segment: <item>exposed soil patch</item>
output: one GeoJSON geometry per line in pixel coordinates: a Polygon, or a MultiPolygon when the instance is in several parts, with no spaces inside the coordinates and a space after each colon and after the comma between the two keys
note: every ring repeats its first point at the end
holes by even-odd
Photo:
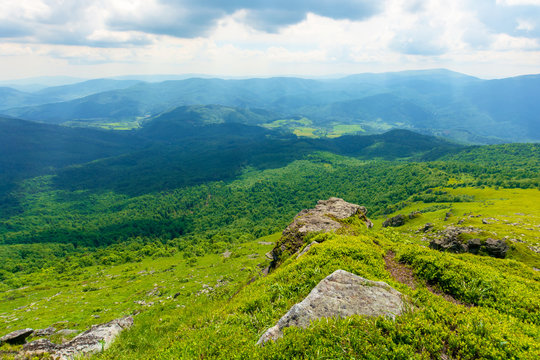
{"type": "Polygon", "coordinates": [[[384,258],[386,270],[391,274],[392,278],[414,289],[417,287],[417,283],[415,279],[413,274],[412,269],[403,264],[399,263],[395,260],[395,254],[393,251],[389,251],[384,258]]]}
{"type": "Polygon", "coordinates": [[[444,298],[446,301],[451,302],[455,304],[462,305],[469,307],[473,306],[472,305],[464,303],[456,299],[451,295],[443,292],[438,289],[432,285],[428,284],[426,284],[427,289],[432,293],[440,296],[444,298]]]}
{"type": "MultiPolygon", "coordinates": [[[[393,251],[389,251],[384,258],[386,270],[390,273],[393,279],[402,283],[412,288],[412,289],[416,289],[418,283],[414,277],[412,269],[404,264],[400,263],[395,260],[395,254],[393,251]]],[[[427,289],[432,293],[439,296],[443,297],[445,300],[456,304],[468,306],[468,305],[461,302],[449,294],[443,292],[438,289],[432,285],[426,284],[427,289]]]]}

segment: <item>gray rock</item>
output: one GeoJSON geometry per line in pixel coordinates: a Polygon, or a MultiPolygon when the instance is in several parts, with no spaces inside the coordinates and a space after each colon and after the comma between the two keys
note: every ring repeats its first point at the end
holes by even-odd
{"type": "Polygon", "coordinates": [[[25,356],[30,357],[45,353],[51,354],[53,359],[58,360],[70,360],[105,350],[109,347],[118,334],[133,325],[133,317],[125,317],[103,324],[93,326],[88,330],[69,341],[61,345],[52,344],[48,339],[40,339],[27,344],[23,348],[23,352],[25,356]]]}
{"type": "Polygon", "coordinates": [[[378,316],[387,316],[393,318],[403,312],[404,306],[402,294],[383,282],[371,281],[343,270],[337,270],[321,281],[302,302],[294,305],[278,322],[275,326],[269,329],[260,337],[257,344],[262,345],[268,341],[277,339],[283,336],[283,329],[290,326],[307,327],[313,321],[321,318],[338,317],[347,317],[353,315],[378,316]]]}
{"type": "Polygon", "coordinates": [[[34,330],[30,328],[25,328],[27,329],[22,329],[14,331],[5,335],[0,338],[0,344],[1,344],[5,342],[11,344],[22,344],[24,343],[26,338],[32,334],[34,330]]]}
{"type": "Polygon", "coordinates": [[[504,240],[498,240],[489,238],[484,242],[479,239],[472,239],[465,242],[460,237],[461,234],[474,234],[479,232],[479,230],[472,227],[458,227],[450,226],[437,234],[436,237],[430,240],[429,248],[441,251],[446,251],[454,253],[463,253],[468,252],[474,254],[478,254],[482,252],[490,256],[500,258],[504,258],[509,248],[504,240]]]}
{"type": "Polygon", "coordinates": [[[488,238],[484,244],[485,248],[485,252],[489,255],[493,257],[500,258],[504,258],[509,248],[508,246],[504,240],[499,240],[488,238]]]}
{"type": "Polygon", "coordinates": [[[58,360],[65,360],[72,359],[78,356],[99,352],[108,348],[116,337],[118,335],[125,329],[130,328],[133,324],[133,318],[129,316],[120,319],[116,319],[108,323],[92,326],[90,330],[88,330],[72,339],[72,340],[64,344],[56,351],[54,356],[58,360]]]}
{"type": "Polygon", "coordinates": [[[480,239],[472,239],[468,241],[467,246],[467,251],[473,254],[478,254],[479,250],[480,251],[482,244],[480,239]]]}
{"type": "Polygon", "coordinates": [[[298,213],[291,224],[283,231],[282,236],[277,242],[272,252],[272,259],[271,268],[275,268],[283,259],[284,254],[292,255],[298,251],[304,244],[304,238],[308,233],[321,232],[330,232],[342,228],[343,224],[338,221],[357,215],[366,225],[369,229],[373,226],[372,222],[366,217],[367,211],[365,207],[349,203],[339,198],[333,197],[326,200],[319,200],[314,209],[304,209],[298,213]]]}
{"type": "Polygon", "coordinates": [[[52,354],[58,350],[60,346],[53,343],[47,339],[39,339],[26,344],[23,347],[23,352],[26,357],[32,357],[42,355],[47,353],[52,354]]]}
{"type": "Polygon", "coordinates": [[[385,227],[397,227],[401,226],[405,224],[406,218],[403,214],[399,214],[395,216],[387,219],[383,222],[382,226],[385,227]]]}
{"type": "Polygon", "coordinates": [[[423,227],[418,230],[425,233],[433,229],[434,227],[435,226],[431,223],[426,223],[423,227]]]}
{"type": "Polygon", "coordinates": [[[444,237],[442,238],[434,239],[430,241],[429,247],[436,250],[442,251],[446,251],[454,253],[462,253],[467,252],[467,248],[465,244],[464,244],[459,240],[448,237],[444,237]]]}
{"type": "Polygon", "coordinates": [[[36,337],[50,336],[54,334],[56,332],[56,328],[52,327],[49,327],[45,329],[39,329],[34,331],[33,336],[36,337]]]}

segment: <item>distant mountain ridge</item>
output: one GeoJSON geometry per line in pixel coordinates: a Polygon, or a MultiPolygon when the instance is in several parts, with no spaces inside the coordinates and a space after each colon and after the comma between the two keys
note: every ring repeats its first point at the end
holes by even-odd
{"type": "Polygon", "coordinates": [[[0,99],[4,114],[28,120],[52,123],[89,124],[93,122],[138,121],[151,118],[180,106],[197,105],[218,105],[238,108],[242,111],[265,110],[267,117],[259,120],[259,125],[281,118],[307,117],[316,128],[330,129],[336,125],[358,125],[369,133],[379,133],[394,128],[403,128],[430,134],[446,136],[463,142],[540,141],[540,75],[534,75],[495,80],[484,80],[446,70],[427,70],[391,73],[351,75],[343,78],[318,80],[287,77],[233,80],[210,78],[194,78],[153,83],[139,82],[135,80],[94,80],[67,86],[47,89],[31,94],[19,93],[21,105],[10,95],[0,99]],[[72,100],[37,104],[40,94],[56,98],[82,96],[72,100]],[[106,91],[96,92],[86,96],[82,94],[97,91],[101,85],[106,91]]]}

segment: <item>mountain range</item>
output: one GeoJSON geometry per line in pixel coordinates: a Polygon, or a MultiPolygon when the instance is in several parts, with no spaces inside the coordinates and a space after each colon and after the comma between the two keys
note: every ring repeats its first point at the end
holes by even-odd
{"type": "Polygon", "coordinates": [[[269,125],[277,120],[306,119],[306,127],[330,134],[336,126],[353,125],[352,133],[361,131],[367,134],[379,133],[395,128],[407,129],[448,138],[467,143],[487,143],[539,141],[540,135],[540,74],[495,80],[485,80],[446,70],[426,70],[391,73],[354,75],[336,79],[307,79],[283,77],[279,78],[228,80],[213,78],[195,78],[157,82],[130,80],[101,79],[43,89],[30,93],[3,87],[0,92],[0,112],[7,116],[40,122],[81,126],[102,126],[121,122],[130,128],[137,127],[180,106],[201,105],[215,105],[235,108],[241,115],[232,115],[233,121],[255,125],[269,125]]]}

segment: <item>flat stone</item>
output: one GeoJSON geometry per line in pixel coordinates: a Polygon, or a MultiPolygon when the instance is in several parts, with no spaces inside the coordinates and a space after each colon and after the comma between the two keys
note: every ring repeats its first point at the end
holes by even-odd
{"type": "Polygon", "coordinates": [[[27,329],[22,329],[14,331],[5,335],[0,338],[0,344],[5,342],[11,344],[22,344],[24,343],[26,338],[32,334],[34,330],[30,328],[25,328],[27,329]]]}
{"type": "Polygon", "coordinates": [[[277,324],[266,331],[256,343],[262,345],[268,341],[277,339],[283,336],[283,328],[294,326],[305,328],[313,321],[321,318],[346,317],[354,315],[377,316],[386,316],[393,319],[402,313],[404,305],[401,293],[394,289],[384,282],[372,281],[342,270],[337,270],[321,281],[302,302],[296,304],[279,320],[277,324]]]}

